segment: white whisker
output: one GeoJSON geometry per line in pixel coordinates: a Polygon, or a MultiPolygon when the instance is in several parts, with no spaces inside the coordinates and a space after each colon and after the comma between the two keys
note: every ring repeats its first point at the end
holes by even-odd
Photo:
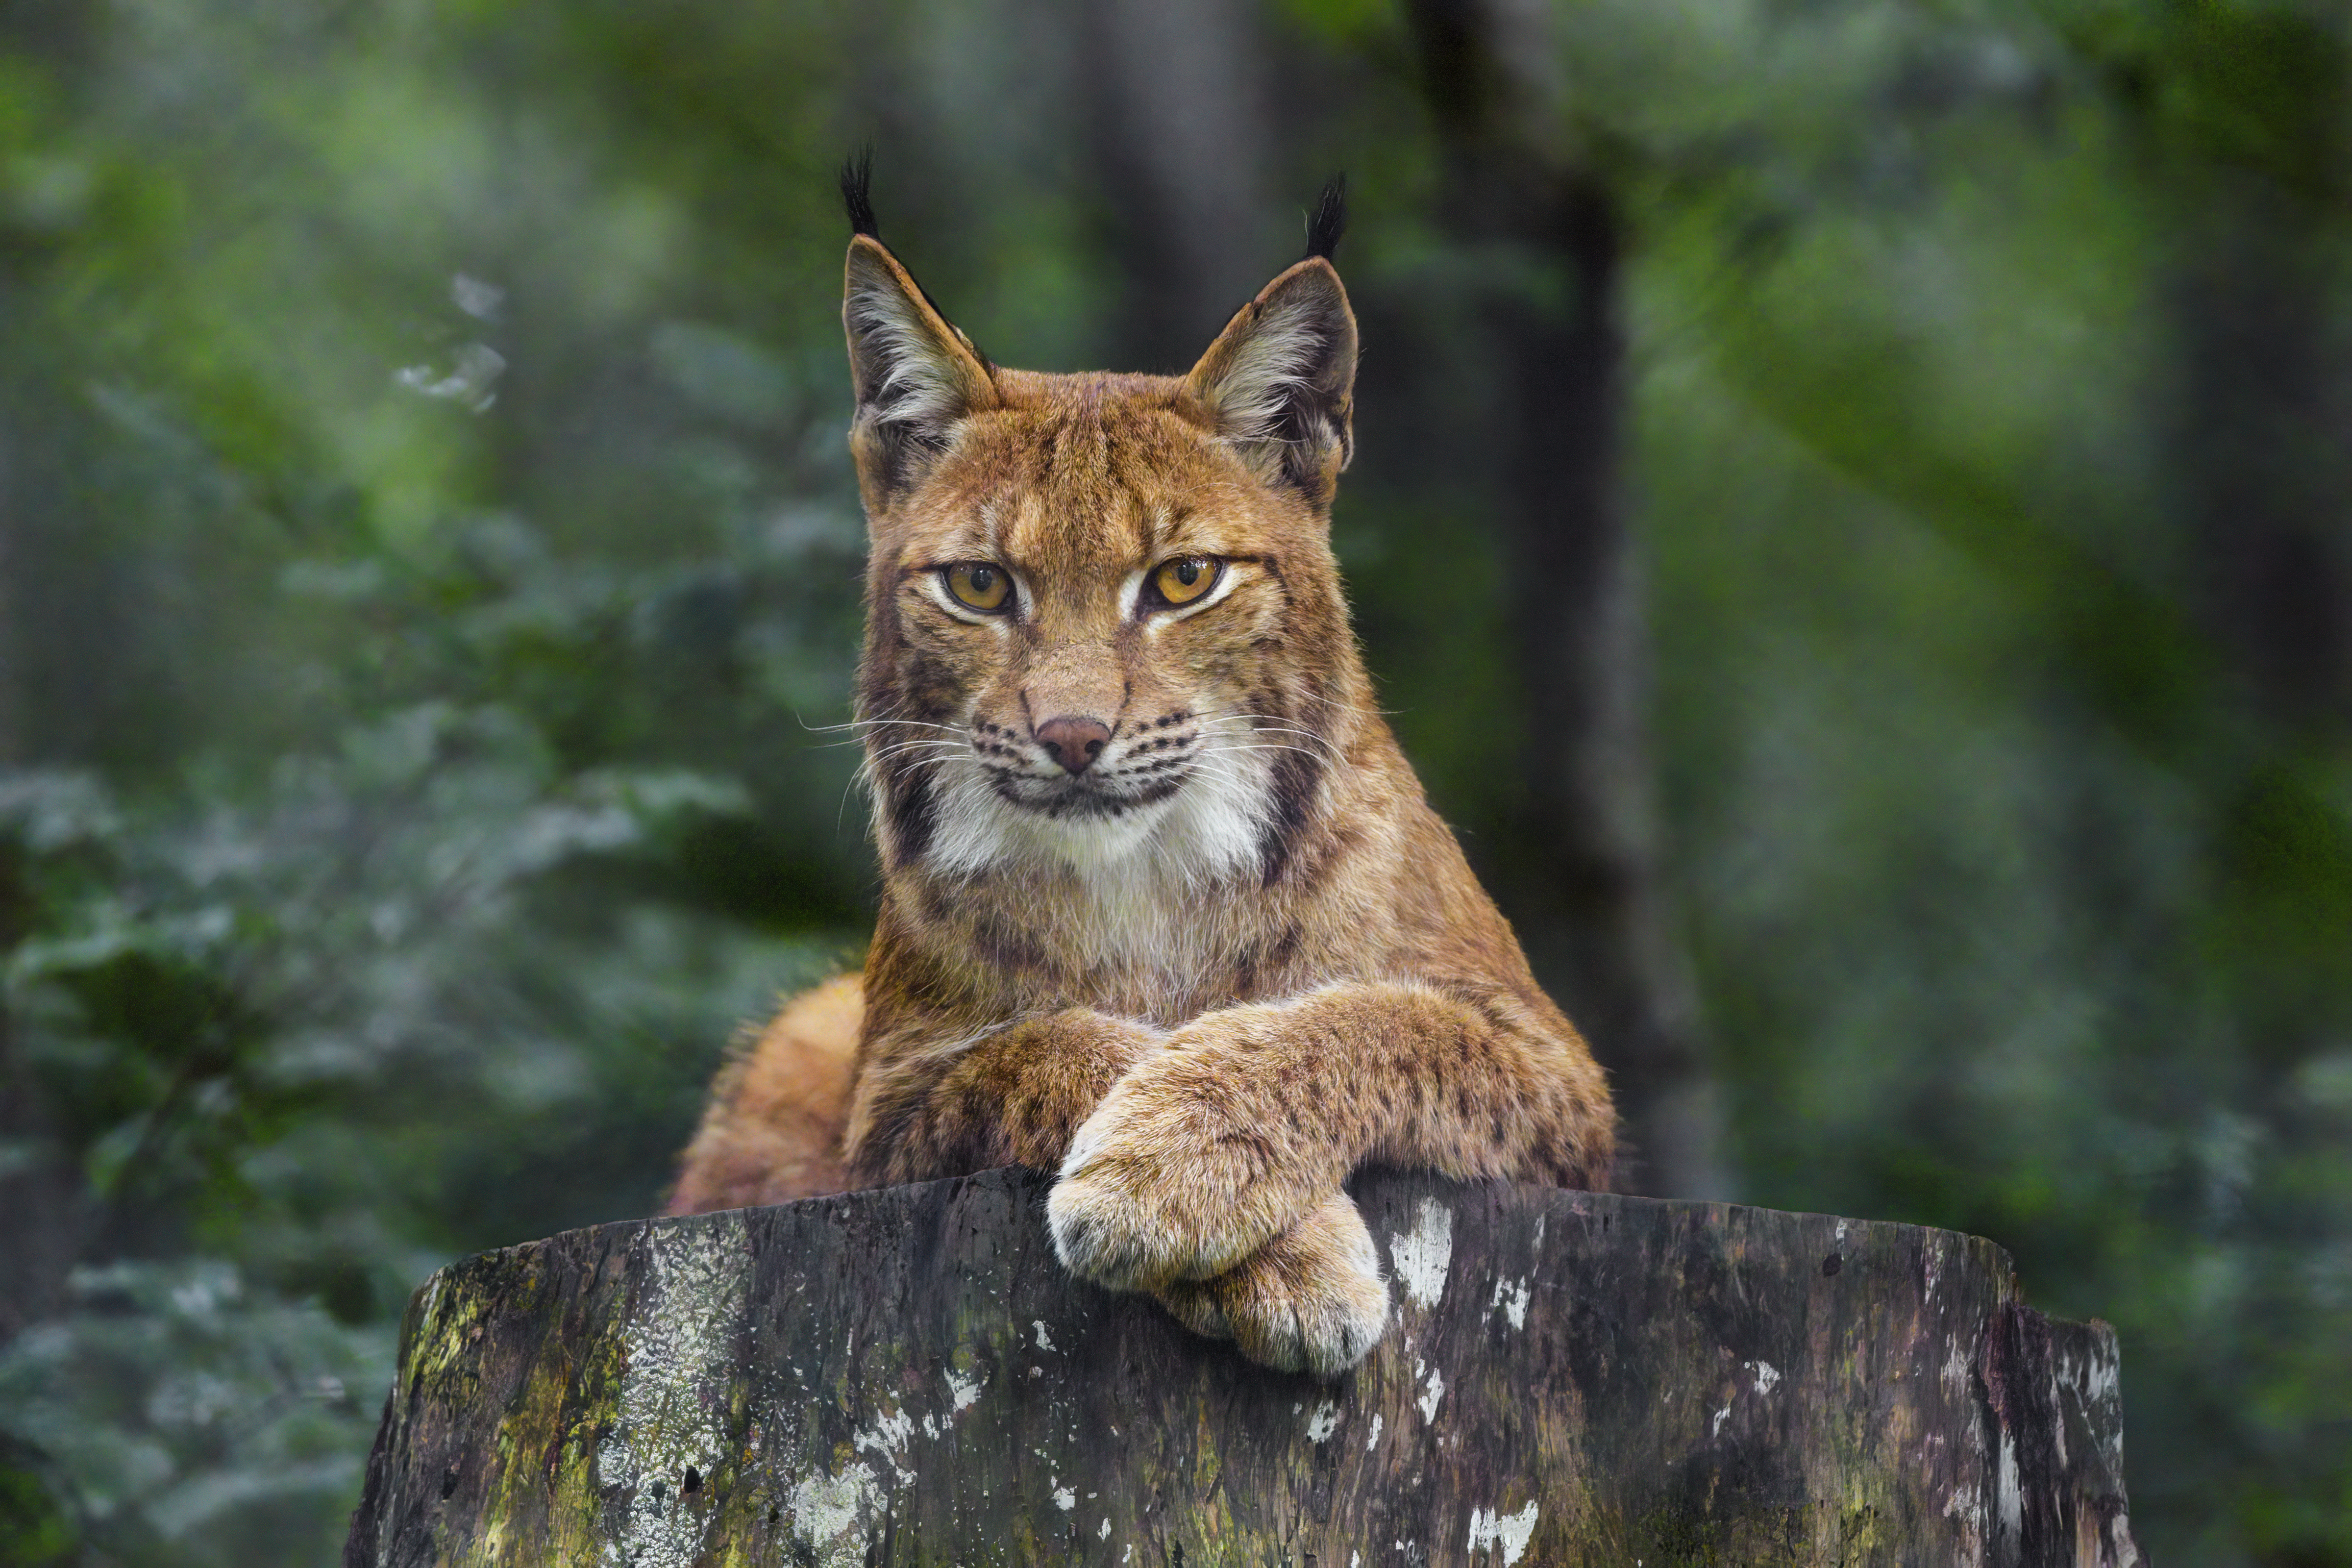
{"type": "Polygon", "coordinates": [[[1349,712],[1363,717],[1373,718],[1391,716],[1402,710],[1370,708],[1344,702],[1322,693],[1309,691],[1304,694],[1308,699],[1334,710],[1349,712]]]}
{"type": "MultiPolygon", "coordinates": [[[[1226,720],[1247,723],[1252,733],[1287,733],[1309,740],[1326,750],[1334,764],[1346,766],[1346,759],[1337,745],[1327,737],[1314,731],[1303,729],[1283,721],[1288,716],[1243,713],[1223,716],[1226,720]]],[[[1213,729],[1211,734],[1223,733],[1213,729]]]]}
{"type": "Polygon", "coordinates": [[[960,740],[942,740],[923,738],[902,742],[880,748],[869,753],[869,760],[875,761],[908,752],[927,749],[949,752],[970,751],[969,742],[960,740]]]}
{"type": "MultiPolygon", "coordinates": [[[[870,756],[862,762],[845,784],[837,806],[835,832],[839,832],[848,794],[854,789],[863,788],[869,795],[878,792],[879,783],[874,764],[877,759],[870,756]]],[[[909,776],[927,768],[936,768],[952,760],[951,755],[943,754],[919,759],[903,769],[901,776],[909,776]]],[[[952,748],[953,742],[930,742],[915,743],[952,748]]]]}
{"type": "Polygon", "coordinates": [[[1330,762],[1327,754],[1308,748],[1274,742],[1267,743],[1223,745],[1203,750],[1202,756],[1224,755],[1243,752],[1281,751],[1308,756],[1319,762],[1330,762]]]}

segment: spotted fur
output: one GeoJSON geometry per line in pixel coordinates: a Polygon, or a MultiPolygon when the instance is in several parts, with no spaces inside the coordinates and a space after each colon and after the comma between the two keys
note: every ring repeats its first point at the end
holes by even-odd
{"type": "Polygon", "coordinates": [[[1063,1262],[1102,1285],[1153,1292],[1182,1321],[1274,1364],[1333,1373],[1364,1354],[1385,1322],[1386,1287],[1340,1183],[1369,1163],[1569,1185],[1604,1184],[1614,1144],[1609,1091],[1581,1037],[1536,985],[1512,933],[1474,879],[1375,709],[1328,548],[1328,506],[1349,456],[1356,324],[1328,255],[1310,255],[1240,310],[1187,377],[1035,374],[988,365],[872,233],[870,218],[850,247],[845,318],[859,406],[851,438],[871,527],[866,639],[857,690],[885,885],[863,977],[788,1008],[720,1082],[675,1193],[678,1213],[802,1195],[830,1183],[912,1182],[1017,1162],[1058,1173],[1048,1213],[1063,1262]],[[1213,585],[1181,605],[1153,596],[1161,565],[1192,557],[1219,563],[1213,585]],[[978,563],[1007,576],[1006,608],[982,611],[954,595],[947,567],[978,563]],[[1055,734],[1097,737],[1075,773],[1055,734]]]}

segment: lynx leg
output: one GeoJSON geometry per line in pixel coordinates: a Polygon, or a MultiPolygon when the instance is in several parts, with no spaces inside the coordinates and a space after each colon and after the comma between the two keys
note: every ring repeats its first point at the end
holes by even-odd
{"type": "Polygon", "coordinates": [[[1234,1340],[1244,1356],[1277,1370],[1335,1376],[1360,1362],[1381,1339],[1390,1304],[1374,1243],[1352,1200],[1336,1193],[1297,1226],[1224,1274],[1202,1281],[1171,1281],[1153,1292],[1180,1322],[1205,1337],[1234,1340]]]}

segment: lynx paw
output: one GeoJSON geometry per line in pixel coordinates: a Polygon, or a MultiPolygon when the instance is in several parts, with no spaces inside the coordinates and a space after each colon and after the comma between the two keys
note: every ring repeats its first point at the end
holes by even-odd
{"type": "Polygon", "coordinates": [[[1228,1122],[1213,1098],[1175,1073],[1162,1073],[1157,1058],[1122,1079],[1077,1131],[1047,1206],[1057,1255],[1070,1271],[1112,1289],[1150,1289],[1178,1280],[1204,1279],[1224,1273],[1305,1219],[1337,1184],[1340,1172],[1296,1168],[1275,1137],[1228,1122]]]}
{"type": "Polygon", "coordinates": [[[1115,1290],[1150,1289],[1183,1280],[1202,1279],[1231,1268],[1275,1234],[1273,1226],[1247,1224],[1247,1216],[1209,1214],[1191,1194],[1166,1190],[1181,1178],[1176,1172],[1117,1167],[1086,1169],[1059,1180],[1048,1199],[1048,1220],[1058,1258],[1072,1273],[1115,1290]]]}
{"type": "Polygon", "coordinates": [[[1343,1194],[1334,1194],[1304,1221],[1223,1275],[1209,1280],[1170,1282],[1155,1293],[1179,1322],[1209,1338],[1232,1339],[1248,1358],[1278,1370],[1333,1377],[1360,1362],[1381,1338],[1390,1302],[1374,1245],[1354,1205],[1343,1194]]]}

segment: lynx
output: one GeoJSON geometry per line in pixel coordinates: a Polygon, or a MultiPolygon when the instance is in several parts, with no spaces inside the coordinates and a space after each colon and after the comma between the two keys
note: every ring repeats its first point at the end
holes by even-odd
{"type": "Polygon", "coordinates": [[[792,1001],[718,1083],[671,1204],[678,1214],[1021,1164],[1056,1173],[1046,1213],[1057,1257],[1079,1279],[1157,1298],[1181,1322],[1271,1366],[1332,1375],[1363,1357],[1383,1332],[1389,1299],[1372,1240],[1342,1184],[1367,1164],[1590,1188],[1607,1183],[1615,1128],[1608,1088],[1583,1039],[1544,994],[1375,709],[1328,537],[1337,479],[1350,459],[1357,324],[1332,258],[1344,221],[1336,181],[1310,224],[1308,254],[1239,310],[1187,375],[1034,374],[994,366],[945,318],[877,234],[862,170],[849,174],[845,320],[856,408],[850,439],[870,531],[866,633],[856,696],[885,883],[865,970],[792,1001]]]}

